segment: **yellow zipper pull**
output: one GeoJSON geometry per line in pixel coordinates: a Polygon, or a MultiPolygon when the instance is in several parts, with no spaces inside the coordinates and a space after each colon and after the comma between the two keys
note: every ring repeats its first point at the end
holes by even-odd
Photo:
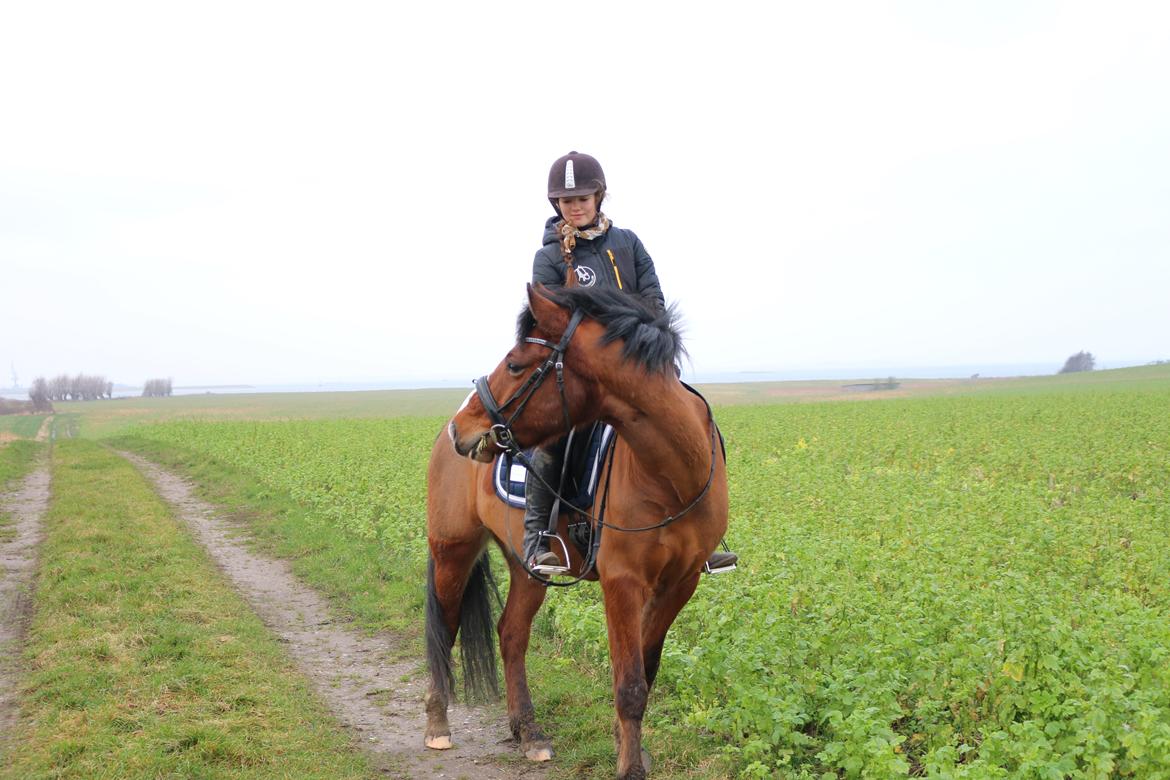
{"type": "Polygon", "coordinates": [[[619,271],[616,262],[614,254],[611,249],[606,250],[614,270],[616,279],[618,284],[619,290],[624,289],[619,271]]]}

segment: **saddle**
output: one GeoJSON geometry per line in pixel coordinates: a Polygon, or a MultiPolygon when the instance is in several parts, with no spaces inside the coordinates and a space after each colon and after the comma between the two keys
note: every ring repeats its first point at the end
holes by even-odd
{"type": "MultiPolygon", "coordinates": [[[[586,428],[570,432],[565,457],[567,462],[565,484],[561,492],[571,507],[588,510],[593,504],[603,464],[615,438],[612,426],[599,422],[586,428]]],[[[497,496],[511,507],[522,509],[526,506],[525,497],[526,467],[509,453],[502,453],[493,465],[493,481],[497,496]]],[[[525,457],[531,458],[533,449],[525,450],[525,457]]]]}
{"type": "MultiPolygon", "coordinates": [[[[616,438],[613,427],[600,421],[588,427],[570,432],[565,452],[566,466],[560,511],[587,511],[593,507],[603,467],[616,438]]],[[[492,467],[493,483],[497,497],[511,507],[523,510],[526,506],[525,495],[527,468],[510,453],[505,452],[498,455],[492,467]]],[[[596,553],[599,538],[595,538],[588,518],[579,515],[576,519],[569,517],[567,542],[575,547],[583,560],[590,560],[590,552],[596,553]]],[[[736,570],[737,556],[729,551],[724,541],[723,552],[715,551],[704,566],[705,573],[714,574],[736,570]]],[[[715,431],[723,457],[726,462],[726,445],[721,431],[716,426],[715,431]]],[[[687,390],[702,398],[701,394],[691,386],[683,383],[687,390]]],[[[526,459],[533,457],[534,448],[523,451],[526,459]]]]}

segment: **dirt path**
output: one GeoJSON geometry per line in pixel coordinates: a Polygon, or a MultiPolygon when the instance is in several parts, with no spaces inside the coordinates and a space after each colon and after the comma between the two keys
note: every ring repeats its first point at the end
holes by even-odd
{"type": "Polygon", "coordinates": [[[19,715],[17,696],[18,690],[20,645],[27,627],[32,605],[31,590],[36,569],[37,550],[43,535],[42,520],[49,501],[50,474],[47,460],[41,460],[15,491],[0,495],[0,510],[11,517],[12,523],[4,527],[4,534],[0,536],[0,755],[4,752],[3,743],[17,722],[19,715]]]}
{"type": "Polygon", "coordinates": [[[481,709],[453,706],[450,715],[456,747],[449,751],[430,751],[422,746],[425,723],[422,700],[426,685],[415,660],[399,661],[387,659],[398,643],[392,636],[368,636],[337,623],[325,599],[295,578],[285,561],[262,557],[249,550],[239,538],[239,529],[217,515],[213,507],[196,496],[190,483],[132,453],[120,453],[136,465],[188,526],[239,591],[281,641],[324,702],[388,776],[399,778],[464,778],[468,780],[545,777],[542,767],[523,762],[507,728],[505,716],[499,707],[481,709]]]}
{"type": "Polygon", "coordinates": [[[54,419],[53,415],[48,415],[42,422],[35,437],[35,440],[41,442],[48,440],[53,419],[54,419]]]}

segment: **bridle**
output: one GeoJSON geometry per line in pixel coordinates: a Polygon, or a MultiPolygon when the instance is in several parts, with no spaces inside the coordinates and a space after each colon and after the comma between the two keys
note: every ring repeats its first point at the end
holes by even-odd
{"type": "Polygon", "coordinates": [[[533,396],[551,373],[555,373],[565,424],[566,433],[573,429],[564,387],[564,368],[563,357],[576,330],[585,315],[578,310],[573,312],[560,341],[556,343],[535,337],[524,337],[523,342],[541,345],[551,350],[548,358],[532,372],[522,385],[502,404],[498,403],[491,391],[486,374],[474,381],[476,392],[493,424],[488,435],[497,448],[504,452],[515,454],[522,451],[514,437],[512,426],[533,396]],[[509,417],[505,418],[505,412],[514,402],[516,406],[509,417]]]}

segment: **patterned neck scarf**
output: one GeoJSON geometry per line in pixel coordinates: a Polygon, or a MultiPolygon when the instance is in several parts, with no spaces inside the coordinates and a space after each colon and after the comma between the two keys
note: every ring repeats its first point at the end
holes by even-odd
{"type": "Polygon", "coordinates": [[[562,218],[558,226],[558,230],[561,236],[561,245],[562,253],[566,266],[566,272],[570,278],[575,278],[575,274],[569,274],[573,262],[572,255],[578,238],[592,240],[606,233],[611,224],[609,219],[602,212],[598,212],[597,223],[593,226],[581,230],[562,218]]]}

